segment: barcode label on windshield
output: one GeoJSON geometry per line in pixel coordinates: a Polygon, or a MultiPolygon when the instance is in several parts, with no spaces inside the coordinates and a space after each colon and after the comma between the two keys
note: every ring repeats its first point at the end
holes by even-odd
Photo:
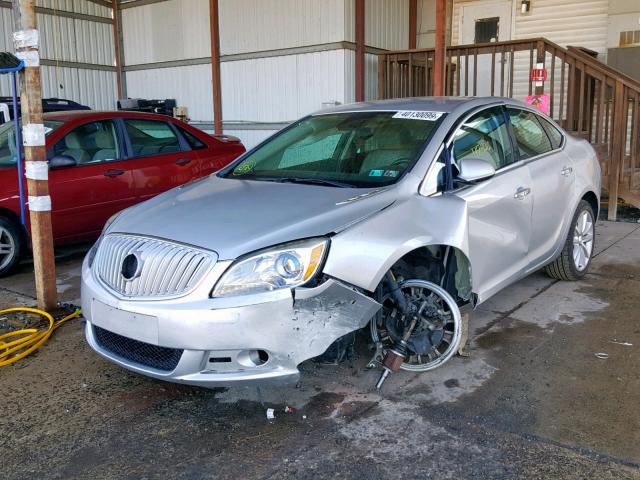
{"type": "Polygon", "coordinates": [[[443,112],[423,111],[399,111],[391,118],[395,118],[410,119],[419,120],[434,121],[440,118],[443,114],[443,112]]]}

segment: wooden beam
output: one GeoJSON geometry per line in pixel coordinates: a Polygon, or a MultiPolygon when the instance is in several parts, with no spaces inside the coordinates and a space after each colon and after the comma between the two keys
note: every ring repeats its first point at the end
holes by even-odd
{"type": "Polygon", "coordinates": [[[364,101],[365,97],[364,87],[365,83],[365,0],[355,0],[355,38],[356,42],[355,63],[355,99],[358,103],[364,101]]]}
{"type": "Polygon", "coordinates": [[[409,28],[408,49],[415,49],[417,46],[417,0],[410,0],[409,5],[409,28]]]}
{"type": "MultiPolygon", "coordinates": [[[[44,134],[41,91],[41,82],[39,62],[29,62],[21,74],[21,112],[22,128],[33,132],[30,139],[23,135],[24,153],[26,165],[32,165],[31,171],[38,171],[40,175],[27,176],[32,247],[34,262],[35,284],[38,309],[50,311],[57,307],[57,291],[51,220],[51,203],[47,176],[48,172],[44,134]]],[[[14,0],[13,7],[16,30],[21,31],[37,30],[35,0],[14,0]]],[[[38,58],[38,46],[30,43],[17,47],[17,52],[38,58]]]]}
{"type": "Polygon", "coordinates": [[[445,43],[447,18],[446,13],[446,0],[436,0],[436,23],[435,46],[434,72],[433,85],[434,85],[433,92],[434,96],[444,96],[445,76],[446,42],[445,43]]]}
{"type": "Polygon", "coordinates": [[[218,0],[209,0],[210,14],[210,24],[211,56],[212,78],[213,106],[213,114],[214,132],[217,134],[223,134],[222,113],[221,80],[220,67],[220,53],[219,30],[219,21],[218,0]]]}

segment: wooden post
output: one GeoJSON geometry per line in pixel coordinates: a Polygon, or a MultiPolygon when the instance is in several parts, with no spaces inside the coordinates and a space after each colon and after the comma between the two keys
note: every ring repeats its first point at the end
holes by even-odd
{"type": "Polygon", "coordinates": [[[618,191],[623,160],[625,149],[624,140],[626,132],[627,114],[626,108],[625,86],[620,80],[616,80],[614,90],[613,122],[611,139],[612,145],[610,150],[608,180],[608,193],[609,197],[608,204],[608,220],[613,221],[617,220],[617,209],[618,191]]]}
{"type": "Polygon", "coordinates": [[[48,168],[46,162],[46,152],[42,110],[41,87],[37,34],[37,22],[35,8],[35,0],[14,0],[13,7],[16,30],[22,41],[16,41],[17,55],[25,60],[25,68],[21,76],[21,114],[30,217],[31,237],[34,265],[36,294],[38,308],[49,311],[57,306],[56,276],[51,223],[51,202],[48,185],[48,168]]]}
{"type": "Polygon", "coordinates": [[[356,42],[355,59],[355,98],[356,102],[361,102],[365,100],[365,93],[364,89],[365,81],[365,0],[355,0],[355,38],[356,42]]]}
{"type": "MultiPolygon", "coordinates": [[[[544,43],[541,39],[536,44],[536,64],[542,64],[545,69],[545,61],[546,57],[544,43]]],[[[544,82],[541,86],[536,86],[534,91],[536,95],[540,95],[544,94],[544,82]]]]}
{"type": "Polygon", "coordinates": [[[219,19],[218,10],[218,0],[209,0],[210,12],[210,26],[211,48],[212,81],[213,99],[213,114],[214,132],[217,134],[223,134],[222,113],[221,82],[220,65],[219,19]]]}
{"type": "Polygon", "coordinates": [[[409,0],[409,28],[408,49],[416,49],[417,43],[417,0],[409,0]]]}
{"type": "Polygon", "coordinates": [[[433,78],[433,96],[443,96],[445,83],[445,68],[446,46],[445,38],[446,34],[446,25],[447,21],[446,14],[446,0],[436,0],[436,23],[435,46],[434,71],[433,78]]]}
{"type": "Polygon", "coordinates": [[[387,60],[385,54],[379,54],[378,57],[377,85],[377,98],[382,99],[386,98],[385,91],[386,93],[386,86],[387,78],[386,74],[387,66],[387,60]]]}

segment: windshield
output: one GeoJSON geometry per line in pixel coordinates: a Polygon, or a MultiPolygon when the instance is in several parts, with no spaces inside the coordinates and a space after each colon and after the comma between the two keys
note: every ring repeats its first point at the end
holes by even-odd
{"type": "Polygon", "coordinates": [[[373,187],[389,185],[396,182],[405,172],[413,166],[445,114],[438,112],[379,111],[315,115],[301,120],[248,154],[223,175],[229,178],[287,182],[314,183],[332,186],[361,187],[373,187]]]}
{"type": "MultiPolygon", "coordinates": [[[[10,167],[15,166],[16,162],[15,146],[14,125],[13,121],[0,125],[0,168],[5,167],[10,167]]],[[[63,124],[63,121],[44,121],[45,130],[47,136],[63,124]]]]}

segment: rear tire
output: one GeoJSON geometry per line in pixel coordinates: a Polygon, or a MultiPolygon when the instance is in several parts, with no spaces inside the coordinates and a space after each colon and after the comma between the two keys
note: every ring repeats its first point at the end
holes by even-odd
{"type": "Polygon", "coordinates": [[[584,277],[588,270],[592,257],[595,244],[595,222],[593,210],[590,204],[586,200],[581,200],[575,213],[563,248],[559,256],[551,263],[545,267],[546,274],[551,277],[559,280],[570,281],[575,281],[584,277]]]}
{"type": "Polygon", "coordinates": [[[14,222],[6,217],[0,216],[0,278],[9,275],[15,268],[21,259],[24,247],[24,237],[18,225],[14,222]]]}

